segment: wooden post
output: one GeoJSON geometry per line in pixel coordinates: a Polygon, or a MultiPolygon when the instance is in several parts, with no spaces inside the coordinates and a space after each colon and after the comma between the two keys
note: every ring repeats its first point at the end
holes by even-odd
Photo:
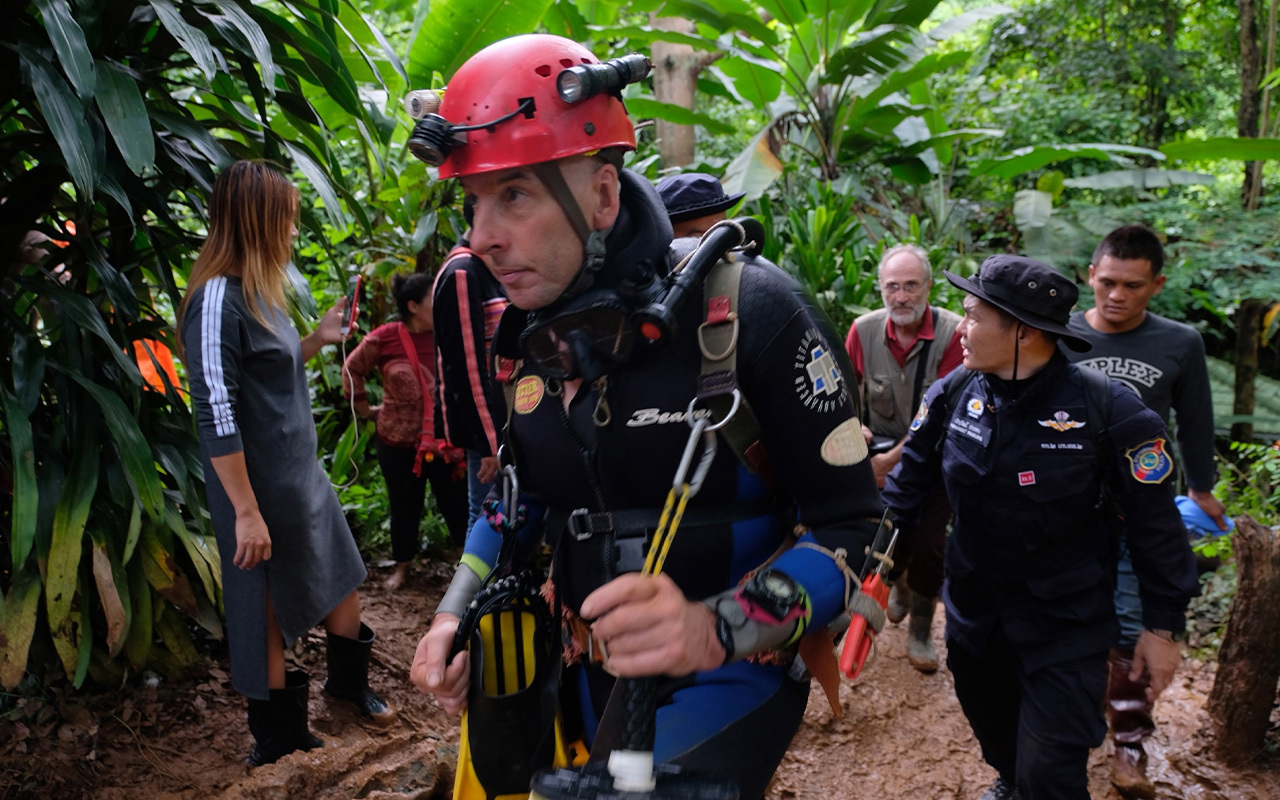
{"type": "Polygon", "coordinates": [[[1237,588],[1219,654],[1216,678],[1209,696],[1209,713],[1216,736],[1217,756],[1227,763],[1240,764],[1251,760],[1260,754],[1276,700],[1277,682],[1280,678],[1280,534],[1244,515],[1236,519],[1237,527],[1232,538],[1237,571],[1237,588]]]}

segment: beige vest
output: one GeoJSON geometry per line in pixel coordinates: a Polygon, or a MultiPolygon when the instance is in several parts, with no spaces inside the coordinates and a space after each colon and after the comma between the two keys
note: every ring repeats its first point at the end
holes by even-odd
{"type": "MultiPolygon", "coordinates": [[[[864,370],[860,391],[866,420],[873,433],[900,439],[905,436],[917,409],[912,407],[913,393],[919,354],[927,340],[917,339],[909,352],[905,365],[900,367],[888,348],[886,340],[887,310],[882,308],[855,319],[862,351],[864,370]]],[[[959,314],[937,307],[937,318],[934,328],[934,338],[925,362],[921,396],[938,377],[939,363],[961,320],[959,314]]],[[[934,311],[932,305],[926,313],[934,311]]]]}

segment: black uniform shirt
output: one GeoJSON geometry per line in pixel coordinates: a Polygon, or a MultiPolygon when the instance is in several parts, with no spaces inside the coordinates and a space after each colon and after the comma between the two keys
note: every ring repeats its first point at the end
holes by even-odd
{"type": "Polygon", "coordinates": [[[983,373],[973,377],[952,408],[946,408],[945,387],[970,375],[960,370],[929,389],[915,420],[900,464],[887,480],[883,499],[905,521],[913,519],[940,473],[956,516],[946,555],[949,636],[977,650],[997,621],[1015,644],[1025,647],[1028,669],[1095,647],[1104,649],[1114,638],[1114,543],[1100,506],[1100,481],[1108,480],[1125,523],[1144,608],[1144,622],[1149,628],[1183,630],[1186,602],[1198,592],[1194,562],[1178,513],[1165,483],[1173,473],[1164,423],[1128,388],[1112,381],[1112,407],[1106,432],[1090,431],[1081,370],[1057,353],[1044,368],[1028,379],[1010,382],[983,373]]]}

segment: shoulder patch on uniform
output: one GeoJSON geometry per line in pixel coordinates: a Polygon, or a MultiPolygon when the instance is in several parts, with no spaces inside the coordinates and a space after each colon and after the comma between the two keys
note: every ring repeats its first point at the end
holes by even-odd
{"type": "Polygon", "coordinates": [[[920,405],[909,427],[910,432],[915,432],[923,425],[927,418],[929,411],[929,406],[927,401],[922,400],[920,405]]]}
{"type": "Polygon", "coordinates": [[[1172,472],[1173,464],[1167,450],[1167,441],[1163,437],[1147,441],[1128,449],[1125,455],[1129,462],[1132,476],[1141,483],[1154,484],[1162,483],[1172,472]]]}
{"type": "Polygon", "coordinates": [[[829,347],[817,328],[811,328],[803,334],[797,348],[794,363],[794,383],[797,395],[806,409],[818,413],[828,413],[841,405],[848,396],[843,378],[829,347]]]}
{"type": "Polygon", "coordinates": [[[850,466],[862,461],[868,456],[868,447],[860,422],[857,418],[851,418],[837,425],[826,437],[821,446],[821,454],[824,461],[833,466],[850,466]]]}
{"type": "Polygon", "coordinates": [[[541,402],[545,392],[545,384],[539,376],[525,376],[518,381],[515,392],[513,405],[515,413],[522,414],[528,414],[533,412],[541,402]]]}
{"type": "Polygon", "coordinates": [[[1038,420],[1039,425],[1045,427],[1061,432],[1077,428],[1085,427],[1086,423],[1081,421],[1072,420],[1069,413],[1063,410],[1059,410],[1054,413],[1052,418],[1048,420],[1038,420]]]}

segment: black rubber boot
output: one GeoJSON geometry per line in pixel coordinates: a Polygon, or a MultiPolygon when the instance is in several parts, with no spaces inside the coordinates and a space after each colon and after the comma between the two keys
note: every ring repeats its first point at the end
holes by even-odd
{"type": "Polygon", "coordinates": [[[308,702],[309,674],[301,671],[291,671],[286,674],[286,686],[282,689],[272,689],[268,700],[248,699],[248,724],[255,741],[255,746],[245,761],[252,767],[272,763],[285,755],[300,750],[310,750],[323,745],[323,741],[310,733],[308,725],[308,702]]]}
{"type": "Polygon", "coordinates": [[[331,696],[355,704],[362,715],[380,726],[389,726],[396,719],[397,713],[369,688],[367,679],[370,654],[375,635],[367,625],[360,623],[360,639],[352,639],[329,633],[327,639],[328,676],[324,689],[331,696]]]}

